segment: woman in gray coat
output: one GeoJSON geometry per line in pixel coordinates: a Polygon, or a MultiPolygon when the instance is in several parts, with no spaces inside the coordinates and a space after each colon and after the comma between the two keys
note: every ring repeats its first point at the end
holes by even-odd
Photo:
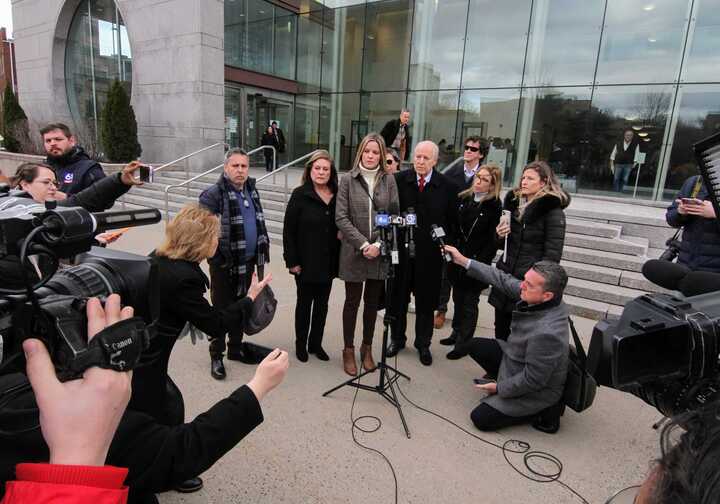
{"type": "Polygon", "coordinates": [[[346,296],[343,311],[343,334],[344,338],[343,365],[345,372],[353,376],[357,374],[354,350],[354,335],[361,296],[364,302],[363,319],[363,337],[360,356],[364,370],[372,370],[376,367],[372,356],[371,349],[378,307],[388,270],[388,264],[380,255],[379,235],[374,225],[375,215],[380,211],[397,214],[399,210],[398,193],[394,178],[384,171],[386,152],[384,140],[377,133],[369,133],[360,143],[352,169],[341,179],[337,195],[336,212],[336,223],[341,235],[339,278],[345,282],[346,296]]]}

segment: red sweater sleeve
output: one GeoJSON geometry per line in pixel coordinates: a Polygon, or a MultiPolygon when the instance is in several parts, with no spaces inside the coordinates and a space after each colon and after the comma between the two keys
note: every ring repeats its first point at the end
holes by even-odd
{"type": "Polygon", "coordinates": [[[18,503],[37,504],[53,503],[98,504],[126,504],[128,496],[128,488],[122,485],[129,470],[110,466],[101,467],[42,464],[17,464],[17,481],[7,482],[5,496],[1,504],[14,504],[18,503]]]}

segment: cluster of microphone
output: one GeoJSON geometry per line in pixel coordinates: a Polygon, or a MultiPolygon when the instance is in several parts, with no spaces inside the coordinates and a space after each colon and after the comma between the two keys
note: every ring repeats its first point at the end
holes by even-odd
{"type": "Polygon", "coordinates": [[[375,227],[380,231],[381,253],[382,256],[389,256],[391,260],[391,264],[399,264],[400,242],[399,233],[399,229],[405,229],[403,246],[409,258],[415,258],[415,240],[414,235],[417,224],[417,216],[413,208],[409,207],[407,212],[403,212],[401,215],[393,214],[389,214],[382,210],[378,211],[375,216],[375,227]]]}

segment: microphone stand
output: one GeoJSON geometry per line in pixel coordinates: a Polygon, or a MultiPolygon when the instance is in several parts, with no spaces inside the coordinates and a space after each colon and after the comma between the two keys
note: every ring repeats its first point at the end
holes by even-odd
{"type": "MultiPolygon", "coordinates": [[[[387,364],[387,345],[389,334],[389,329],[395,319],[392,313],[391,305],[393,301],[393,280],[396,275],[396,265],[390,261],[388,275],[385,281],[385,313],[383,319],[383,329],[381,359],[377,364],[376,369],[380,371],[377,385],[366,385],[359,382],[361,378],[375,371],[365,371],[325,392],[321,396],[326,397],[333,392],[345,386],[349,386],[379,394],[396,408],[404,428],[407,438],[412,438],[393,384],[402,377],[411,381],[410,377],[387,364]]],[[[387,256],[383,256],[383,260],[387,260],[387,256]]]]}

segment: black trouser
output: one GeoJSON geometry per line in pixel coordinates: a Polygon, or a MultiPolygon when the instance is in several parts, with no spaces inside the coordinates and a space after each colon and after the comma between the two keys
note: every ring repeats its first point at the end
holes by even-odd
{"type": "Polygon", "coordinates": [[[316,350],[321,347],[328,310],[328,302],[333,282],[323,283],[300,282],[296,276],[297,298],[295,313],[295,327],[296,343],[303,346],[307,345],[310,350],[316,350]]]}
{"type": "Polygon", "coordinates": [[[271,172],[272,172],[274,168],[273,165],[273,156],[271,151],[270,155],[265,155],[265,163],[266,171],[271,172]]]}
{"type": "MultiPolygon", "coordinates": [[[[447,313],[447,306],[451,296],[451,290],[453,289],[453,285],[451,281],[447,271],[448,267],[443,267],[442,269],[443,273],[439,295],[439,299],[437,309],[438,312],[447,313]]],[[[455,309],[457,313],[457,305],[455,305],[455,309]]]]}
{"type": "Polygon", "coordinates": [[[384,287],[384,280],[377,280],[369,279],[364,282],[345,282],[345,288],[346,294],[342,317],[343,319],[343,335],[345,348],[350,348],[354,346],[354,336],[356,325],[357,315],[361,298],[364,300],[363,319],[363,334],[362,343],[366,345],[372,344],[377,316],[378,307],[384,287]]]}
{"type": "MultiPolygon", "coordinates": [[[[416,299],[415,324],[415,340],[414,345],[417,349],[430,347],[434,327],[433,324],[434,314],[433,310],[422,310],[416,299]]],[[[392,340],[397,343],[404,345],[407,339],[406,335],[407,325],[407,315],[409,300],[409,294],[403,296],[398,300],[392,300],[399,305],[395,313],[395,320],[392,331],[392,340]]]]}
{"type": "MultiPolygon", "coordinates": [[[[238,296],[237,286],[231,277],[229,268],[222,268],[211,264],[210,269],[211,287],[210,285],[211,297],[211,301],[214,307],[221,309],[233,303],[242,296],[238,296]]],[[[228,331],[228,340],[227,347],[228,353],[233,353],[240,350],[243,336],[243,327],[234,327],[228,331]]],[[[211,358],[222,358],[226,348],[225,336],[215,338],[210,338],[210,345],[209,349],[211,358]]],[[[246,286],[245,291],[249,287],[255,267],[254,259],[247,264],[247,268],[244,285],[246,286]]]]}
{"type": "MultiPolygon", "coordinates": [[[[464,344],[462,348],[491,376],[497,377],[503,353],[496,339],[486,338],[474,338],[464,344]]],[[[471,413],[471,420],[478,429],[483,431],[492,430],[496,430],[504,427],[526,423],[533,420],[536,415],[528,416],[515,417],[507,415],[488,405],[483,402],[478,405],[471,413]]]]}
{"type": "Polygon", "coordinates": [[[454,310],[452,326],[456,339],[456,345],[460,344],[471,339],[473,337],[476,327],[479,313],[478,306],[480,294],[485,286],[473,283],[457,282],[453,287],[453,294],[454,310]]]}
{"type": "Polygon", "coordinates": [[[511,331],[512,313],[501,309],[495,308],[495,338],[500,340],[507,341],[511,331]]]}

